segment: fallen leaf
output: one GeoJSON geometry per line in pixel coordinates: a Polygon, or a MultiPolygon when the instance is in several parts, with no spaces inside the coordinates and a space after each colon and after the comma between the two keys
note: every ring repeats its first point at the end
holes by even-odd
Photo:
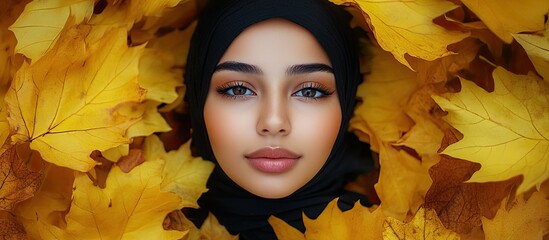
{"type": "Polygon", "coordinates": [[[433,240],[444,239],[448,240],[453,239],[459,240],[460,238],[458,234],[449,230],[444,227],[438,218],[436,213],[434,210],[421,208],[418,211],[410,222],[404,223],[396,219],[389,217],[386,219],[383,225],[384,230],[383,235],[383,240],[399,240],[403,239],[420,240],[433,240]]]}
{"type": "Polygon", "coordinates": [[[136,149],[130,149],[128,155],[121,158],[117,163],[117,164],[123,172],[127,173],[137,166],[143,163],[145,160],[144,154],[142,149],[134,148],[136,149]]]}
{"type": "Polygon", "coordinates": [[[524,196],[518,196],[510,209],[506,209],[506,204],[503,204],[495,216],[492,220],[486,218],[482,218],[483,228],[486,236],[486,240],[499,239],[544,239],[544,238],[549,230],[549,197],[542,192],[536,192],[529,197],[529,199],[525,199],[524,196]]]}
{"type": "Polygon", "coordinates": [[[482,217],[490,218],[494,217],[502,201],[512,195],[514,190],[521,180],[521,177],[517,177],[501,182],[477,183],[465,183],[475,171],[480,168],[480,164],[452,158],[446,156],[442,156],[440,162],[429,169],[433,183],[426,194],[424,207],[434,209],[445,227],[460,234],[466,234],[472,231],[476,227],[480,226],[482,217]]]}
{"type": "Polygon", "coordinates": [[[420,58],[406,57],[412,68],[418,73],[416,78],[420,84],[424,84],[445,82],[450,78],[451,78],[464,69],[469,68],[470,63],[475,59],[482,45],[480,41],[472,38],[468,38],[458,43],[449,46],[455,54],[429,61],[420,58]]]}
{"type": "Polygon", "coordinates": [[[184,236],[185,232],[163,230],[162,223],[166,215],[180,206],[180,198],[175,194],[161,191],[160,186],[163,161],[157,160],[146,162],[136,167],[129,173],[123,173],[118,166],[114,166],[109,174],[105,189],[97,188],[84,173],[77,173],[74,184],[73,198],[70,210],[66,216],[66,228],[60,228],[56,226],[50,226],[51,231],[62,230],[61,239],[75,239],[81,236],[99,239],[137,239],[146,238],[178,239],[184,236]]]}
{"type": "Polygon", "coordinates": [[[139,67],[140,71],[139,82],[141,86],[147,90],[146,98],[164,103],[171,103],[178,98],[177,87],[183,86],[183,70],[186,64],[186,60],[190,45],[190,39],[196,25],[196,22],[180,32],[177,30],[158,38],[148,46],[140,60],[139,67]]]}
{"type": "Polygon", "coordinates": [[[524,175],[524,180],[517,190],[519,194],[541,183],[549,178],[549,165],[545,164],[549,156],[549,93],[549,84],[543,81],[533,74],[527,75],[515,75],[499,67],[493,72],[495,88],[494,92],[489,93],[466,80],[461,80],[461,92],[454,94],[448,94],[441,96],[433,96],[433,98],[449,115],[444,119],[462,133],[465,137],[460,141],[447,147],[442,153],[458,158],[480,163],[483,167],[471,177],[470,182],[480,182],[503,181],[518,175],[524,175]]]}
{"type": "Polygon", "coordinates": [[[133,103],[127,104],[120,108],[119,113],[133,119],[140,119],[137,121],[127,129],[126,136],[127,138],[131,138],[151,135],[156,132],[167,132],[171,130],[171,128],[163,117],[158,111],[158,107],[160,103],[151,100],[147,100],[140,103],[133,103]]]}
{"type": "Polygon", "coordinates": [[[43,239],[54,234],[50,232],[51,225],[61,226],[65,224],[65,215],[68,211],[70,206],[74,179],[74,171],[70,169],[57,166],[49,163],[44,169],[44,180],[41,187],[35,196],[20,203],[16,207],[15,213],[17,217],[25,227],[25,229],[30,239],[43,239]]]}
{"type": "Polygon", "coordinates": [[[137,83],[137,62],[143,48],[127,48],[126,35],[124,28],[111,32],[94,45],[86,46],[84,41],[87,31],[84,27],[67,29],[61,36],[55,48],[31,66],[25,63],[17,73],[14,81],[6,97],[10,125],[15,134],[11,140],[15,142],[29,142],[32,149],[39,151],[45,160],[61,166],[65,166],[80,171],[89,171],[96,163],[89,156],[93,150],[102,151],[129,142],[124,136],[126,130],[135,120],[117,113],[118,106],[123,103],[140,101],[144,92],[137,83]]]}
{"type": "Polygon", "coordinates": [[[27,164],[28,159],[22,159],[17,153],[16,147],[14,146],[5,151],[0,157],[0,210],[13,211],[15,204],[32,197],[40,186],[42,178],[42,174],[40,172],[32,171],[27,164]]]}
{"type": "Polygon", "coordinates": [[[404,56],[407,54],[430,61],[445,56],[453,54],[445,48],[450,44],[458,42],[468,36],[469,34],[455,31],[449,31],[433,23],[433,19],[457,7],[449,1],[430,0],[408,1],[399,1],[377,0],[373,1],[357,0],[330,0],[335,3],[355,6],[360,8],[363,12],[370,26],[373,30],[376,40],[383,49],[392,53],[397,60],[404,65],[411,68],[404,56]]]}
{"type": "Polygon", "coordinates": [[[0,211],[0,238],[7,240],[24,240],[28,239],[27,235],[23,226],[15,217],[8,212],[4,211],[0,211]]]}
{"type": "Polygon", "coordinates": [[[15,51],[23,54],[29,58],[33,64],[44,55],[48,50],[52,49],[61,36],[62,29],[66,24],[70,17],[75,25],[88,20],[91,16],[93,12],[94,0],[60,0],[58,1],[32,1],[25,6],[25,10],[21,14],[17,20],[9,29],[14,32],[17,39],[17,45],[15,51]]]}
{"type": "MultiPolygon", "coordinates": [[[[156,40],[159,32],[168,28],[179,29],[186,27],[197,18],[199,9],[198,9],[200,2],[194,1],[181,1],[178,5],[172,8],[165,8],[160,15],[146,16],[130,30],[131,39],[133,43],[140,44],[156,40]]],[[[180,38],[177,42],[181,44],[182,42],[180,38]]]]}
{"type": "Polygon", "coordinates": [[[531,34],[512,34],[513,38],[525,49],[536,70],[542,77],[545,81],[549,82],[549,26],[546,26],[545,36],[539,36],[531,34]]]}
{"type": "Polygon", "coordinates": [[[186,207],[199,208],[197,201],[201,194],[207,191],[206,187],[206,182],[215,165],[212,162],[206,161],[199,157],[192,157],[190,147],[190,141],[181,146],[178,150],[174,150],[166,153],[162,143],[157,136],[151,134],[145,141],[145,151],[146,161],[154,160],[159,158],[164,159],[166,163],[163,170],[161,187],[162,191],[173,192],[181,197],[182,207],[186,207]],[[147,149],[157,149],[159,157],[155,158],[147,149]]]}
{"type": "Polygon", "coordinates": [[[380,168],[381,168],[379,180],[375,188],[382,203],[381,207],[385,215],[404,220],[409,212],[416,212],[423,203],[425,194],[431,185],[432,181],[428,173],[428,169],[439,159],[433,158],[425,158],[421,161],[410,155],[403,150],[398,150],[392,146],[385,144],[381,146],[380,155],[380,168]]]}
{"type": "MultiPolygon", "coordinates": [[[[350,123],[350,129],[356,133],[367,134],[372,150],[379,151],[380,145],[384,142],[395,142],[407,131],[412,127],[413,123],[409,117],[405,114],[404,110],[409,97],[417,88],[417,84],[415,81],[415,73],[400,64],[388,53],[372,46],[371,51],[373,54],[371,74],[365,76],[364,82],[358,88],[357,96],[363,100],[355,109],[355,113],[350,123]]],[[[366,141],[363,137],[361,140],[366,141]]]]}
{"type": "Polygon", "coordinates": [[[225,227],[221,225],[213,214],[209,213],[208,217],[206,219],[202,225],[200,229],[200,235],[201,235],[199,240],[238,240],[238,235],[232,235],[227,231],[225,227]]]}
{"type": "Polygon", "coordinates": [[[380,208],[373,210],[363,206],[357,201],[352,209],[342,212],[337,205],[337,198],[330,202],[319,216],[315,219],[311,219],[304,215],[303,218],[306,230],[304,234],[294,228],[275,216],[271,216],[268,220],[279,239],[358,239],[381,239],[381,226],[385,217],[380,208]]]}
{"type": "Polygon", "coordinates": [[[544,17],[547,13],[549,9],[549,2],[544,0],[507,1],[503,2],[496,0],[462,0],[463,4],[473,11],[495,34],[507,43],[511,43],[513,39],[510,33],[533,32],[543,30],[545,21],[544,17]]]}

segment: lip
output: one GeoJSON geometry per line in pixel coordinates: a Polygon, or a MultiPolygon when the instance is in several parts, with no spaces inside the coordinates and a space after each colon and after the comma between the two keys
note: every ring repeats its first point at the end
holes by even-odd
{"type": "Polygon", "coordinates": [[[265,147],[257,150],[245,156],[253,167],[262,172],[269,173],[282,173],[290,170],[297,162],[297,161],[301,156],[288,150],[284,148],[278,147],[265,147]]]}

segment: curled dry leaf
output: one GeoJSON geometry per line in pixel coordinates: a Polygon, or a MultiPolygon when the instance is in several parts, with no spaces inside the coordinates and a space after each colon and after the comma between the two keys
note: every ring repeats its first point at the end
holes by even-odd
{"type": "Polygon", "coordinates": [[[397,60],[404,65],[411,68],[404,56],[407,54],[430,61],[438,58],[452,54],[446,47],[450,44],[458,42],[468,36],[468,34],[455,31],[449,31],[444,28],[433,23],[433,19],[457,7],[458,6],[448,1],[429,0],[413,1],[395,1],[377,0],[373,1],[357,0],[330,0],[337,4],[353,5],[359,7],[363,12],[373,30],[376,40],[383,49],[392,53],[397,60]]]}
{"type": "Polygon", "coordinates": [[[304,234],[294,228],[275,216],[271,216],[268,220],[277,235],[279,239],[346,239],[355,240],[362,239],[381,239],[381,227],[385,218],[380,208],[373,210],[363,206],[357,201],[352,209],[342,212],[337,205],[337,198],[330,202],[319,216],[315,219],[309,219],[305,214],[303,217],[306,230],[304,234]]]}
{"type": "Polygon", "coordinates": [[[144,93],[137,83],[137,62],[143,48],[128,48],[126,42],[127,34],[123,28],[108,33],[98,42],[92,45],[86,45],[85,38],[88,31],[83,27],[71,28],[64,31],[55,47],[31,66],[25,63],[17,73],[6,98],[10,126],[15,134],[11,139],[16,142],[29,142],[32,149],[39,151],[45,160],[61,166],[65,166],[80,171],[89,171],[96,163],[89,155],[94,150],[106,150],[128,142],[124,136],[126,130],[135,120],[118,113],[118,106],[123,103],[140,101],[144,93]]]}
{"type": "Polygon", "coordinates": [[[127,156],[123,156],[117,163],[117,164],[123,172],[127,173],[131,171],[132,169],[141,164],[145,161],[145,157],[142,149],[137,148],[133,148],[129,150],[129,154],[127,156]]]}
{"type": "Polygon", "coordinates": [[[549,84],[543,81],[533,74],[527,75],[516,75],[498,67],[493,74],[495,82],[495,89],[493,93],[489,93],[466,80],[461,80],[462,89],[459,93],[440,96],[433,96],[433,98],[449,115],[444,119],[463,134],[464,138],[460,141],[447,147],[443,153],[453,157],[481,163],[482,167],[479,171],[475,172],[469,181],[474,182],[480,182],[503,181],[519,175],[523,175],[524,181],[517,190],[519,194],[543,182],[549,178],[549,166],[546,162],[549,157],[549,107],[549,84]]]}
{"type": "Polygon", "coordinates": [[[460,239],[459,235],[456,233],[444,228],[444,227],[438,218],[436,212],[432,209],[421,208],[418,211],[410,222],[405,223],[393,218],[388,217],[383,224],[384,231],[383,232],[383,240],[399,240],[403,239],[412,240],[436,240],[440,239],[451,240],[456,240],[460,239]]]}
{"type": "Polygon", "coordinates": [[[424,207],[434,209],[445,227],[461,234],[466,234],[476,227],[481,225],[481,217],[493,218],[502,201],[514,193],[513,191],[521,181],[521,176],[500,182],[480,183],[465,183],[476,170],[480,169],[480,164],[452,158],[443,155],[439,163],[430,168],[429,172],[433,180],[433,184],[426,194],[424,207]]]}
{"type": "Polygon", "coordinates": [[[32,197],[40,186],[42,178],[42,173],[30,170],[27,161],[30,159],[22,159],[17,153],[16,147],[14,146],[5,151],[0,157],[0,210],[4,211],[13,211],[15,204],[32,197]]]}
{"type": "Polygon", "coordinates": [[[533,32],[543,30],[544,26],[545,16],[549,9],[549,2],[544,0],[505,1],[505,4],[497,0],[462,0],[462,2],[478,16],[495,34],[507,43],[511,43],[513,39],[510,33],[533,32]]]}
{"type": "Polygon", "coordinates": [[[44,55],[48,50],[52,49],[61,36],[62,30],[69,19],[73,19],[73,24],[78,24],[88,20],[91,16],[93,12],[94,0],[62,0],[58,1],[33,1],[27,4],[23,13],[19,16],[17,20],[9,29],[15,33],[17,40],[16,52],[21,53],[30,58],[33,64],[44,55]]]}

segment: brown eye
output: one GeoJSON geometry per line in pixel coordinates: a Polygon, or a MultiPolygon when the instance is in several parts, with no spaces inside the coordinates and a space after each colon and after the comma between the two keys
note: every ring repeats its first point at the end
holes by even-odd
{"type": "Polygon", "coordinates": [[[242,95],[246,94],[246,92],[248,89],[244,87],[240,86],[236,86],[232,88],[232,92],[233,94],[231,95],[242,95]]]}
{"type": "Polygon", "coordinates": [[[315,97],[316,94],[316,90],[311,88],[306,89],[302,90],[302,95],[305,97],[315,97]]]}

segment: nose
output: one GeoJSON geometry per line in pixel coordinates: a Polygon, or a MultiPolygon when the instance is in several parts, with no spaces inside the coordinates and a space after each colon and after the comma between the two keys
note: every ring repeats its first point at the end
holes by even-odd
{"type": "Polygon", "coordinates": [[[291,123],[289,117],[289,106],[284,102],[286,101],[276,98],[271,98],[267,99],[264,99],[260,107],[258,121],[256,129],[258,134],[265,136],[272,135],[279,135],[283,136],[289,134],[291,130],[291,123]]]}

